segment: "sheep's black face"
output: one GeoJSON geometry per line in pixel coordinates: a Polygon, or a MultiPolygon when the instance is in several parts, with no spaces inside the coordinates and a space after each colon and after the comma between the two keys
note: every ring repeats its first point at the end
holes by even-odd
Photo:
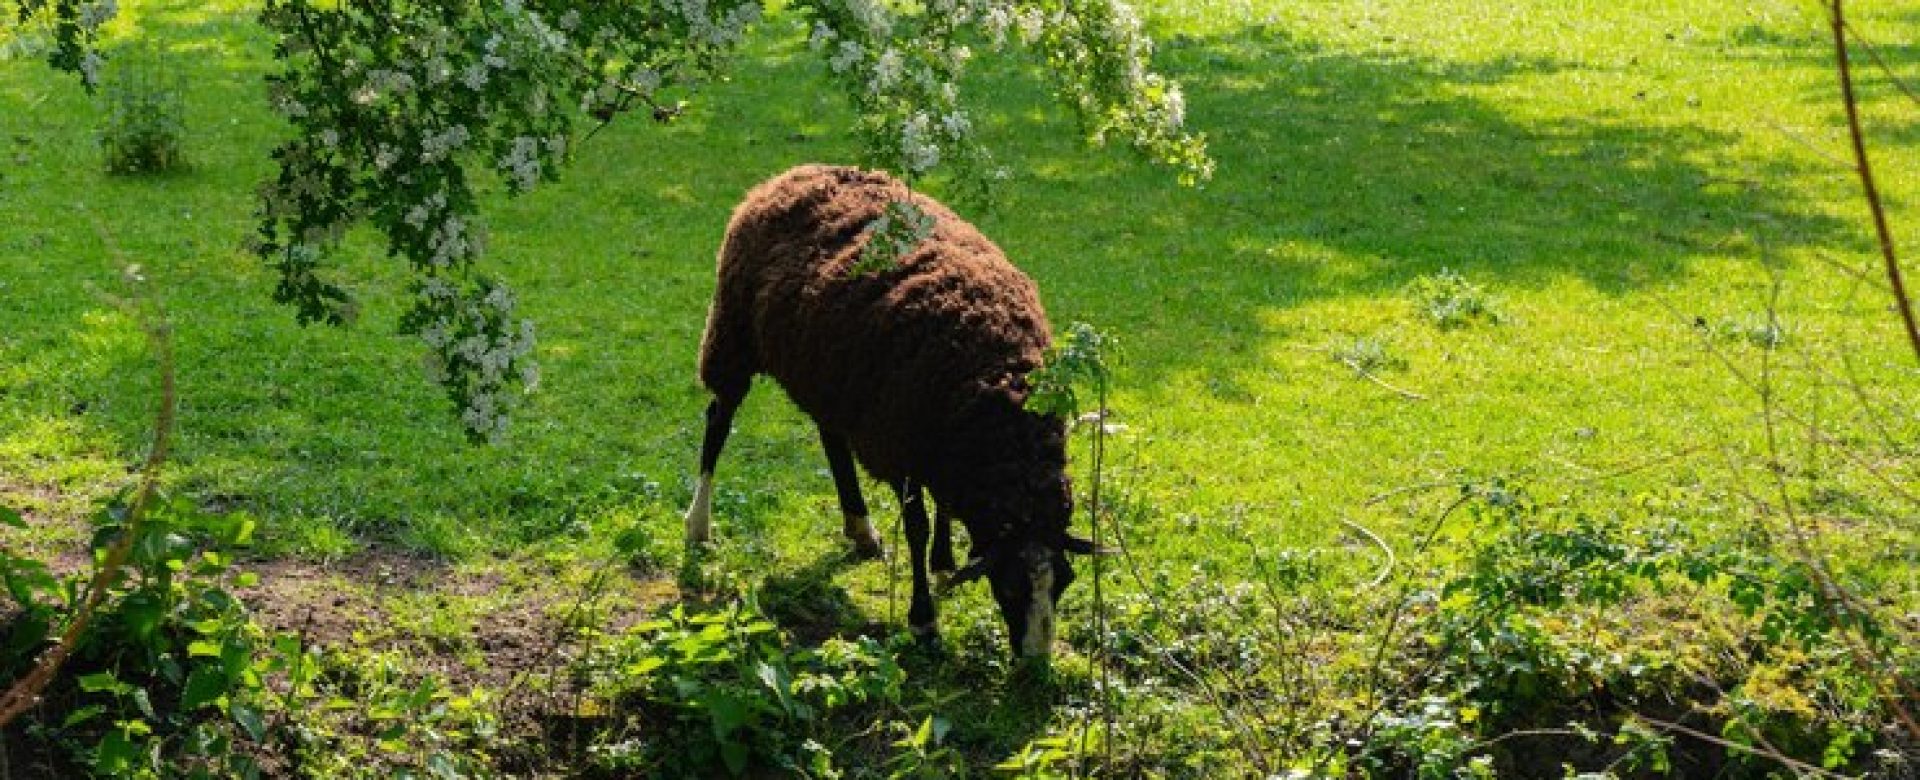
{"type": "Polygon", "coordinates": [[[1075,576],[1064,549],[1067,528],[1073,509],[1071,484],[1064,474],[1056,474],[1031,482],[1030,502],[1022,526],[1027,535],[1014,547],[997,551],[988,574],[992,592],[1007,625],[1013,652],[1020,657],[1046,657],[1051,650],[1057,602],[1075,576]]]}
{"type": "Polygon", "coordinates": [[[1050,654],[1054,633],[1056,607],[1059,599],[1075,576],[1065,553],[1061,548],[1028,542],[1014,553],[1001,555],[991,562],[987,575],[993,596],[1006,623],[1012,651],[1016,656],[1044,658],[1050,654]]]}

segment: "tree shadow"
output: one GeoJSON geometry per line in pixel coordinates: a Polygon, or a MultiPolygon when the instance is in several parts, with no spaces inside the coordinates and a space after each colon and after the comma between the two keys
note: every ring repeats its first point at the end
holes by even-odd
{"type": "Polygon", "coordinates": [[[1166,69],[1185,84],[1195,128],[1233,128],[1210,138],[1218,176],[1199,191],[1178,191],[1161,170],[1070,152],[1039,160],[1007,186],[1014,206],[988,220],[1001,245],[1027,250],[1015,260],[1036,273],[1057,321],[1085,315],[1152,345],[1153,361],[1130,366],[1138,381],[1149,386],[1182,369],[1244,367],[1246,347],[1288,334],[1263,332],[1261,315],[1324,299],[1381,295],[1444,267],[1509,288],[1540,287],[1570,277],[1611,295],[1627,295],[1688,275],[1690,261],[1709,255],[1734,231],[1756,232],[1780,250],[1832,242],[1842,223],[1803,207],[1771,174],[1731,180],[1715,165],[1738,138],[1730,133],[1682,123],[1646,127],[1605,114],[1577,118],[1520,118],[1473,94],[1471,88],[1552,74],[1578,66],[1549,60],[1516,58],[1470,63],[1335,51],[1267,28],[1224,36],[1175,39],[1165,45],[1166,69]]]}

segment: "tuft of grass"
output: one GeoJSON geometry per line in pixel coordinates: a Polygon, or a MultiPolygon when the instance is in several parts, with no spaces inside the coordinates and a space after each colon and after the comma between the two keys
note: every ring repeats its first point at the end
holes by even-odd
{"type": "Polygon", "coordinates": [[[1448,268],[1443,268],[1436,273],[1418,277],[1408,285],[1407,292],[1424,319],[1443,330],[1465,327],[1478,323],[1501,324],[1507,320],[1499,299],[1458,272],[1448,268]]]}
{"type": "Polygon", "coordinates": [[[1400,371],[1406,369],[1408,362],[1405,357],[1394,352],[1387,340],[1380,336],[1357,336],[1350,341],[1334,346],[1330,352],[1334,360],[1352,369],[1356,374],[1365,375],[1377,374],[1386,371],[1400,371]]]}

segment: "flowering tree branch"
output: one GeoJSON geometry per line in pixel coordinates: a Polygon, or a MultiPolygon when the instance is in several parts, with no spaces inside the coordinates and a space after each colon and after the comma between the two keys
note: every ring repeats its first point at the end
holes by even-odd
{"type": "MultiPolygon", "coordinates": [[[[538,384],[533,324],[515,314],[513,291],[480,270],[487,237],[474,179],[496,175],[517,196],[559,176],[585,118],[593,130],[642,105],[659,121],[676,116],[696,84],[723,71],[762,15],[762,0],[498,0],[478,3],[401,0],[263,0],[260,22],[275,36],[279,71],[268,78],[268,101],[293,130],[271,153],[279,169],[261,188],[252,250],[280,276],[273,297],[294,307],[299,322],[346,323],[357,314],[352,297],[326,262],[349,228],[364,224],[384,234],[389,255],[412,266],[412,304],[400,324],[426,347],[428,372],[444,387],[470,437],[499,440],[518,394],[538,384]]],[[[891,169],[911,182],[939,167],[969,194],[983,194],[1002,173],[980,142],[959,83],[976,46],[998,54],[1022,46],[1045,64],[1059,99],[1077,114],[1090,142],[1124,144],[1178,170],[1183,181],[1194,184],[1212,173],[1203,137],[1187,133],[1180,87],[1148,68],[1152,46],[1125,0],[931,0],[904,6],[881,0],[793,0],[791,7],[812,22],[810,42],[856,108],[869,166],[891,169]]],[[[51,61],[93,84],[100,60],[93,47],[99,25],[116,11],[115,0],[0,0],[49,28],[58,43],[51,61]]],[[[916,245],[914,213],[903,207],[874,233],[899,255],[916,245]]]]}

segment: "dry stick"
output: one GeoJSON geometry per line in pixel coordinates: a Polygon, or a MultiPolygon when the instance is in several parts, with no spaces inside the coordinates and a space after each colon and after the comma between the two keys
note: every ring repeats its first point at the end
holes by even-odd
{"type": "Polygon", "coordinates": [[[1847,776],[1806,763],[1777,752],[1738,743],[1676,723],[1652,718],[1639,713],[1634,713],[1635,717],[1665,732],[1680,734],[1713,744],[1729,750],[1746,753],[1778,762],[1794,771],[1824,778],[1835,778],[1844,780],[1847,776]]]}
{"type": "Polygon", "coordinates": [[[144,329],[156,351],[161,375],[161,402],[155,418],[153,443],[143,464],[139,485],[128,507],[125,526],[120,537],[112,543],[88,584],[86,595],[57,643],[41,655],[30,672],[0,695],[0,728],[4,728],[21,714],[39,703],[41,694],[78,644],[107,594],[116,583],[142,527],[145,513],[156,491],[160,467],[166,459],[175,418],[176,399],[173,360],[167,324],[149,322],[144,329]]]}
{"type": "MultiPolygon", "coordinates": [[[[1770,467],[1766,470],[1773,478],[1783,513],[1787,519],[1789,534],[1797,553],[1813,573],[1819,586],[1817,603],[1831,615],[1866,614],[1867,610],[1832,576],[1823,559],[1815,553],[1809,541],[1810,533],[1796,511],[1782,460],[1775,417],[1779,409],[1774,392],[1772,350],[1764,350],[1761,356],[1760,394],[1762,405],[1762,418],[1770,467]]],[[[1838,630],[1855,659],[1865,670],[1877,670],[1880,666],[1875,655],[1853,631],[1847,621],[1839,621],[1838,630]]],[[[1888,697],[1888,708],[1913,735],[1920,736],[1920,725],[1900,702],[1900,697],[1888,697]]],[[[1777,310],[1781,284],[1776,276],[1770,292],[1767,313],[1770,326],[1777,329],[1777,310]]],[[[1898,674],[1891,676],[1892,687],[1907,699],[1919,700],[1898,674]]],[[[1805,424],[1811,437],[1818,433],[1817,426],[1809,422],[1805,424]]],[[[1886,679],[1874,679],[1875,688],[1884,690],[1886,679]]],[[[1841,0],[1834,0],[1836,16],[1841,0]]],[[[1835,446],[1837,451],[1845,452],[1845,448],[1835,446]]]]}
{"type": "Polygon", "coordinates": [[[1353,370],[1360,376],[1380,386],[1409,400],[1420,401],[1428,400],[1428,397],[1420,393],[1405,389],[1389,383],[1355,361],[1343,358],[1341,362],[1353,370]]]}
{"type": "Polygon", "coordinates": [[[1099,418],[1095,427],[1092,453],[1093,483],[1090,488],[1090,512],[1092,523],[1092,539],[1095,549],[1093,564],[1096,627],[1100,641],[1100,682],[1101,706],[1105,722],[1105,732],[1103,736],[1104,769],[1111,772],[1113,765],[1115,718],[1111,680],[1111,659],[1108,650],[1109,635],[1106,606],[1103,594],[1103,570],[1101,558],[1101,488],[1104,475],[1105,446],[1108,413],[1107,383],[1103,373],[1098,382],[1097,395],[1099,418]]]}
{"type": "MultiPolygon", "coordinates": [[[[1846,40],[1847,30],[1842,0],[1830,0],[1831,24],[1838,72],[1857,172],[1872,216],[1880,250],[1894,298],[1916,358],[1920,358],[1920,326],[1917,322],[1896,255],[1894,242],[1868,156],[1854,90],[1846,40]]],[[[1920,726],[1916,726],[1916,734],[1920,734],[1920,726]]]]}
{"type": "Polygon", "coordinates": [[[1374,579],[1365,586],[1368,591],[1377,587],[1386,581],[1391,574],[1397,563],[1397,559],[1391,547],[1377,534],[1365,526],[1345,518],[1341,518],[1340,522],[1348,527],[1361,533],[1373,542],[1386,555],[1386,561],[1374,579]]]}

